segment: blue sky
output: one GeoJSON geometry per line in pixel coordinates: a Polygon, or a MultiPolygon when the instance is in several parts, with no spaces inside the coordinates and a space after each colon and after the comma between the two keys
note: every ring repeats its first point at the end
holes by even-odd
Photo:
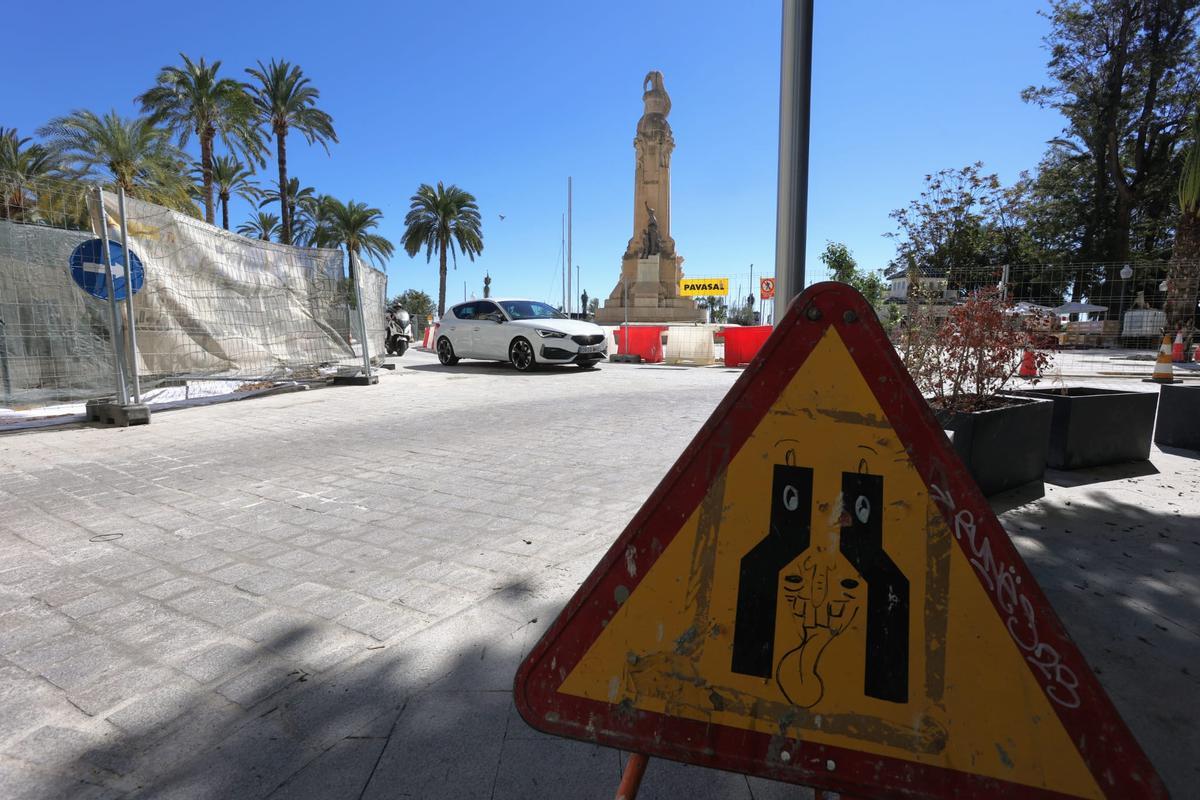
{"type": "MultiPolygon", "coordinates": [[[[773,271],[778,132],[780,4],[764,0],[743,3],[651,0],[584,3],[465,0],[455,4],[393,2],[289,3],[276,16],[275,5],[242,1],[149,6],[127,13],[106,13],[101,24],[122,32],[89,57],[79,38],[44,24],[45,6],[24,3],[8,8],[6,58],[25,78],[0,84],[0,123],[28,135],[50,118],[80,107],[134,114],[133,97],[150,86],[159,66],[178,61],[177,52],[221,60],[231,76],[259,59],[284,58],[299,64],[322,94],[321,105],[333,115],[340,140],[329,153],[289,137],[289,172],[323,192],[376,205],[387,217],[382,233],[398,244],[410,196],[421,182],[453,182],[477,195],[484,218],[485,254],[449,273],[447,298],[481,292],[483,273],[490,272],[496,293],[560,300],[560,231],[568,174],[574,177],[574,263],[582,268],[582,288],[602,298],[613,289],[632,226],[633,134],[641,109],[641,80],[649,69],[662,70],[673,104],[673,235],[690,277],[728,277],[746,293],[750,272],[773,271]]],[[[893,253],[888,212],[918,196],[925,173],[981,160],[1007,182],[1036,165],[1047,141],[1063,127],[1059,115],[1021,102],[1020,89],[1044,80],[1046,20],[1038,15],[1042,0],[917,0],[901,4],[879,0],[816,0],[808,242],[810,281],[824,274],[816,257],[827,240],[845,241],[865,267],[883,267],[893,253]]],[[[390,292],[419,287],[436,297],[436,266],[401,253],[388,263],[390,292]]],[[[55,4],[55,15],[86,31],[96,6],[72,0],[55,4]]],[[[234,225],[249,213],[241,206],[230,210],[234,225]]],[[[276,174],[270,161],[262,183],[276,174]]]]}

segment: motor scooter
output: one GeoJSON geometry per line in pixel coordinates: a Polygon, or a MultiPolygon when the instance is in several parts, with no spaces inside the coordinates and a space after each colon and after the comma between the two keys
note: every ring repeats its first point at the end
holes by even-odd
{"type": "Polygon", "coordinates": [[[407,311],[401,308],[388,309],[387,316],[387,327],[385,345],[388,355],[403,356],[413,340],[413,332],[410,315],[407,311]]]}

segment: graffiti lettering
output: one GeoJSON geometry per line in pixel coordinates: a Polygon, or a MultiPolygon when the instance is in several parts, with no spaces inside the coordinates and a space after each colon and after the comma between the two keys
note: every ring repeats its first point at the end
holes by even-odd
{"type": "Polygon", "coordinates": [[[935,484],[931,484],[931,498],[952,515],[954,524],[953,533],[956,539],[967,543],[969,561],[980,576],[1002,612],[1007,615],[1005,622],[1007,631],[1040,675],[1044,691],[1056,703],[1067,708],[1078,708],[1081,702],[1078,692],[1079,681],[1072,669],[1061,662],[1061,656],[1053,646],[1040,640],[1035,610],[1020,586],[1021,580],[1013,566],[995,558],[988,536],[978,530],[974,516],[970,510],[957,508],[950,493],[935,484]]]}

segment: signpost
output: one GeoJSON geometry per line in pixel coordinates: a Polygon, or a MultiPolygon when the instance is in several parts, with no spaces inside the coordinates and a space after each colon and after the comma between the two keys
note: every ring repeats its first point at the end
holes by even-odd
{"type": "Polygon", "coordinates": [[[775,296],[775,279],[773,278],[763,277],[765,278],[760,278],[760,300],[772,300],[775,296]]]}
{"type": "Polygon", "coordinates": [[[868,798],[1037,797],[1162,798],[1166,790],[1062,625],[904,369],[868,303],[845,284],[823,283],[809,288],[793,303],[760,353],[518,670],[514,689],[517,708],[531,726],[547,732],[629,750],[868,798]]]}
{"type": "Polygon", "coordinates": [[[685,278],[680,280],[679,288],[680,296],[687,297],[718,295],[727,295],[729,290],[729,278],[685,278]]]}

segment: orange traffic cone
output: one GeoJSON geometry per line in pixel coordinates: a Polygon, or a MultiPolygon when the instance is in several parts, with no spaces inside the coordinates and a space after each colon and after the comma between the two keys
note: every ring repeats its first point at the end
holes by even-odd
{"type": "Polygon", "coordinates": [[[1171,354],[1172,346],[1171,337],[1167,333],[1163,339],[1152,376],[1143,381],[1169,384],[1179,382],[1174,379],[1171,354]]]}
{"type": "Polygon", "coordinates": [[[1171,357],[1173,362],[1178,363],[1185,361],[1183,340],[1181,331],[1176,334],[1172,349],[1171,357]]]}
{"type": "Polygon", "coordinates": [[[1018,373],[1019,377],[1030,379],[1036,379],[1041,377],[1038,371],[1033,350],[1026,346],[1024,351],[1018,373]]]}

